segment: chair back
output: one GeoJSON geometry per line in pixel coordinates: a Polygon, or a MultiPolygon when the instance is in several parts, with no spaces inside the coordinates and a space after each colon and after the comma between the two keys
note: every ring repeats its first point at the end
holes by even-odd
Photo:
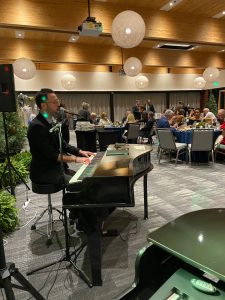
{"type": "Polygon", "coordinates": [[[213,148],[213,140],[214,130],[212,129],[196,129],[194,130],[193,130],[192,134],[191,151],[211,151],[213,148]]]}
{"type": "Polygon", "coordinates": [[[107,147],[111,144],[115,144],[115,143],[119,142],[119,132],[115,130],[106,130],[104,131],[98,131],[99,143],[99,147],[100,151],[106,151],[107,147]]]}
{"type": "Polygon", "coordinates": [[[134,122],[134,124],[130,123],[128,128],[127,137],[128,142],[129,140],[133,140],[137,142],[137,141],[139,134],[140,130],[140,126],[139,124],[135,124],[134,122]]]}
{"type": "Polygon", "coordinates": [[[168,128],[158,128],[156,129],[159,143],[159,147],[166,150],[176,150],[176,148],[175,139],[172,130],[168,128]]]}
{"type": "Polygon", "coordinates": [[[76,133],[77,147],[83,150],[94,152],[97,152],[96,143],[96,131],[79,131],[77,130],[75,131],[76,133]]]}

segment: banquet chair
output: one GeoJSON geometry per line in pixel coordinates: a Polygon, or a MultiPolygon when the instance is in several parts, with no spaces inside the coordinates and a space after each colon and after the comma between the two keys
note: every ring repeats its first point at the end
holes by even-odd
{"type": "Polygon", "coordinates": [[[209,160],[209,156],[211,153],[213,165],[214,163],[214,148],[213,150],[214,144],[213,140],[214,130],[212,129],[196,129],[192,131],[192,139],[191,144],[188,144],[189,162],[190,166],[191,164],[191,153],[195,151],[207,152],[209,153],[208,158],[208,162],[209,160]]]}
{"type": "Polygon", "coordinates": [[[156,131],[158,139],[159,145],[159,158],[158,163],[160,163],[161,155],[163,150],[168,151],[171,155],[171,152],[175,152],[176,154],[175,165],[176,167],[177,163],[179,155],[185,152],[186,155],[187,149],[187,144],[183,143],[177,143],[175,142],[175,138],[171,129],[167,128],[158,128],[156,131]]]}
{"type": "Polygon", "coordinates": [[[127,133],[127,137],[126,142],[129,143],[137,143],[138,138],[140,133],[140,126],[139,124],[131,123],[130,122],[127,133]]]}

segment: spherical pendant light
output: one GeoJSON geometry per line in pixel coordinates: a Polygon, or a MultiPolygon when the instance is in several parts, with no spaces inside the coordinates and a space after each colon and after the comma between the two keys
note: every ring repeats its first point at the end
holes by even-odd
{"type": "Polygon", "coordinates": [[[14,74],[18,77],[25,80],[31,79],[35,76],[36,72],[36,67],[34,63],[30,60],[25,58],[18,58],[13,64],[13,66],[14,74]]]}
{"type": "Polygon", "coordinates": [[[135,47],[139,45],[143,39],[145,35],[145,24],[143,18],[137,13],[133,11],[127,10],[118,14],[114,19],[112,23],[112,37],[115,43],[119,46],[123,48],[131,48],[135,47]]]}
{"type": "Polygon", "coordinates": [[[71,90],[71,89],[75,88],[76,83],[76,79],[75,76],[74,76],[71,74],[66,74],[62,76],[61,80],[61,84],[63,88],[67,90],[71,90]]]}
{"type": "Polygon", "coordinates": [[[204,78],[202,77],[198,77],[194,79],[194,87],[199,88],[204,88],[206,84],[206,82],[204,78]]]}
{"type": "Polygon", "coordinates": [[[203,78],[207,81],[213,82],[214,81],[219,77],[220,73],[218,69],[214,67],[208,67],[208,69],[207,67],[203,73],[203,78]]]}
{"type": "Polygon", "coordinates": [[[131,57],[127,59],[124,64],[124,70],[127,75],[131,77],[137,76],[141,71],[142,69],[142,64],[140,60],[138,58],[134,57],[131,57]]]}
{"type": "Polygon", "coordinates": [[[136,81],[135,79],[135,84],[137,88],[142,89],[147,87],[149,83],[149,81],[147,77],[142,75],[142,76],[137,77],[136,81]]]}

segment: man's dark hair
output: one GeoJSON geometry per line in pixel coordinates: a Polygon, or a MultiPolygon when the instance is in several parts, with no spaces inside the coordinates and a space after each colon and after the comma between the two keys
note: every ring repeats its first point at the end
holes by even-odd
{"type": "Polygon", "coordinates": [[[55,92],[52,89],[48,88],[42,88],[37,94],[35,98],[36,103],[39,109],[41,107],[41,103],[43,103],[47,101],[47,98],[48,94],[53,93],[55,92]]]}

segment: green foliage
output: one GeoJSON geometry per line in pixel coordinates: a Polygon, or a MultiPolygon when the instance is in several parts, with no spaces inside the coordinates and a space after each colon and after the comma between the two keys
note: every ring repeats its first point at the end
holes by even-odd
{"type": "Polygon", "coordinates": [[[217,114],[217,109],[218,111],[217,106],[217,105],[215,97],[213,93],[211,91],[209,97],[207,104],[207,108],[208,107],[210,112],[211,112],[216,116],[217,114]]]}
{"type": "MultiPolygon", "coordinates": [[[[29,167],[31,160],[31,156],[30,152],[22,152],[10,157],[11,165],[15,168],[16,172],[12,169],[11,170],[12,185],[16,187],[16,184],[20,183],[20,179],[18,175],[17,174],[26,181],[27,181],[29,173],[29,167]]],[[[9,168],[7,165],[7,160],[5,160],[5,162],[0,164],[0,175],[2,187],[6,187],[10,186],[9,168]]]]}
{"type": "Polygon", "coordinates": [[[9,193],[5,191],[1,191],[0,194],[0,222],[3,232],[4,233],[8,233],[14,230],[15,228],[18,224],[18,211],[16,207],[16,200],[14,196],[13,196],[9,193]]]}
{"type": "MultiPolygon", "coordinates": [[[[9,113],[5,113],[6,126],[8,139],[9,147],[9,152],[10,154],[14,154],[21,151],[25,140],[26,134],[27,129],[22,126],[22,122],[21,118],[17,112],[11,112],[9,113]]],[[[3,114],[0,114],[0,151],[1,157],[5,157],[6,149],[5,134],[3,120],[3,114]]]]}

